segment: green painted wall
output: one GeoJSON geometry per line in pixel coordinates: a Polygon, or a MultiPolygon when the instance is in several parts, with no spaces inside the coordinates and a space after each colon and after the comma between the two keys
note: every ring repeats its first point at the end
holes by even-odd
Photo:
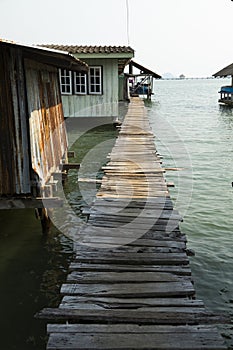
{"type": "Polygon", "coordinates": [[[85,59],[85,62],[90,66],[102,66],[103,68],[102,72],[103,76],[103,95],[62,95],[62,99],[64,112],[65,117],[95,117],[99,116],[118,117],[118,59],[91,59],[85,59]]]}

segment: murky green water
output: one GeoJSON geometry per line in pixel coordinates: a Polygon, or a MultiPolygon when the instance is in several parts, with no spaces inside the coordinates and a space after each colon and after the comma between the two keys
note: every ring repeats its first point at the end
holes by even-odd
{"type": "Polygon", "coordinates": [[[21,350],[44,349],[45,337],[45,323],[34,319],[34,314],[46,305],[57,306],[60,298],[58,293],[61,281],[64,279],[68,263],[72,255],[72,246],[69,240],[61,235],[55,228],[50,238],[44,238],[41,233],[40,224],[35,218],[33,210],[0,211],[0,307],[1,315],[0,320],[1,348],[8,350],[14,349],[21,350]]]}

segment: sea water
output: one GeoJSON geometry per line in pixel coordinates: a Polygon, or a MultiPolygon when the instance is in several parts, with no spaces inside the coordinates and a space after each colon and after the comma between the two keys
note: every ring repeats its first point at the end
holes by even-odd
{"type": "MultiPolygon", "coordinates": [[[[232,228],[233,192],[232,188],[233,174],[233,109],[220,107],[218,103],[218,92],[221,86],[231,83],[226,79],[195,79],[191,80],[159,80],[155,82],[155,90],[151,102],[145,102],[151,125],[155,135],[155,141],[158,152],[163,156],[163,167],[170,170],[166,171],[166,180],[174,182],[175,187],[169,189],[174,205],[184,218],[180,228],[188,237],[188,248],[195,250],[196,255],[190,258],[193,278],[198,298],[202,299],[210,310],[231,315],[233,306],[233,239],[232,228]]],[[[0,312],[1,347],[8,350],[45,350],[46,336],[45,322],[34,319],[35,313],[45,307],[58,305],[60,300],[59,289],[66,276],[68,266],[73,256],[73,246],[69,236],[63,234],[61,227],[53,227],[50,237],[42,237],[40,225],[36,219],[33,210],[16,210],[12,211],[0,211],[0,312]]],[[[107,163],[107,155],[114,143],[117,133],[111,124],[100,121],[94,126],[89,123],[86,129],[73,128],[73,124],[68,122],[69,138],[76,155],[74,161],[85,163],[86,174],[80,174],[91,179],[100,177],[100,162],[107,163]]],[[[72,215],[67,211],[66,222],[76,214],[81,223],[85,221],[80,208],[90,204],[99,186],[92,183],[83,185],[77,182],[77,172],[72,170],[65,188],[65,195],[71,206],[72,215]]],[[[228,343],[232,344],[232,330],[225,326],[221,331],[227,339],[228,343]]]]}
{"type": "MultiPolygon", "coordinates": [[[[175,188],[170,190],[174,205],[184,217],[181,227],[182,232],[187,235],[188,243],[188,248],[193,249],[196,253],[194,257],[190,258],[194,285],[197,292],[197,298],[201,298],[209,309],[216,312],[221,312],[232,316],[233,306],[233,191],[232,187],[233,177],[233,109],[218,105],[218,92],[222,85],[230,85],[230,79],[194,79],[192,80],[178,80],[156,81],[155,88],[155,93],[148,107],[151,124],[156,138],[157,149],[163,156],[163,166],[174,170],[167,171],[166,176],[167,180],[174,182],[175,188]]],[[[223,334],[232,346],[232,329],[225,327],[223,334]]]]}

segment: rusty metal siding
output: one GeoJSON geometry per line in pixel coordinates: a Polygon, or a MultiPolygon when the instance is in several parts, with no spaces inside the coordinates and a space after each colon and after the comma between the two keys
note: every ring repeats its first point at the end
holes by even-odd
{"type": "Polygon", "coordinates": [[[27,122],[26,117],[27,113],[25,93],[25,83],[22,56],[22,51],[19,49],[11,48],[1,45],[0,50],[0,195],[6,195],[25,194],[30,193],[31,188],[30,183],[30,164],[28,152],[29,144],[27,122]]]}
{"type": "Polygon", "coordinates": [[[62,158],[65,157],[67,149],[67,139],[60,93],[59,89],[57,68],[43,64],[39,64],[33,61],[26,59],[25,62],[25,69],[27,89],[27,94],[29,114],[30,137],[32,166],[33,169],[39,176],[42,187],[47,182],[53,173],[59,170],[62,158]]]}

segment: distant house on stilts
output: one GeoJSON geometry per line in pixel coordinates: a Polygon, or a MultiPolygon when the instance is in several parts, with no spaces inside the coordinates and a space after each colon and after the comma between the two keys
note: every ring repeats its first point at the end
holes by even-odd
{"type": "Polygon", "coordinates": [[[233,106],[233,64],[231,64],[212,75],[215,77],[226,77],[231,76],[231,85],[226,86],[222,86],[219,92],[220,94],[219,103],[230,106],[233,106]]]}
{"type": "Polygon", "coordinates": [[[128,77],[129,83],[130,94],[131,96],[135,96],[142,95],[147,97],[147,99],[151,99],[151,95],[153,94],[153,79],[161,79],[162,77],[158,74],[147,68],[136,62],[132,60],[131,60],[129,64],[129,73],[125,75],[128,77]],[[139,71],[136,73],[134,73],[133,69],[135,68],[139,71]]]}

